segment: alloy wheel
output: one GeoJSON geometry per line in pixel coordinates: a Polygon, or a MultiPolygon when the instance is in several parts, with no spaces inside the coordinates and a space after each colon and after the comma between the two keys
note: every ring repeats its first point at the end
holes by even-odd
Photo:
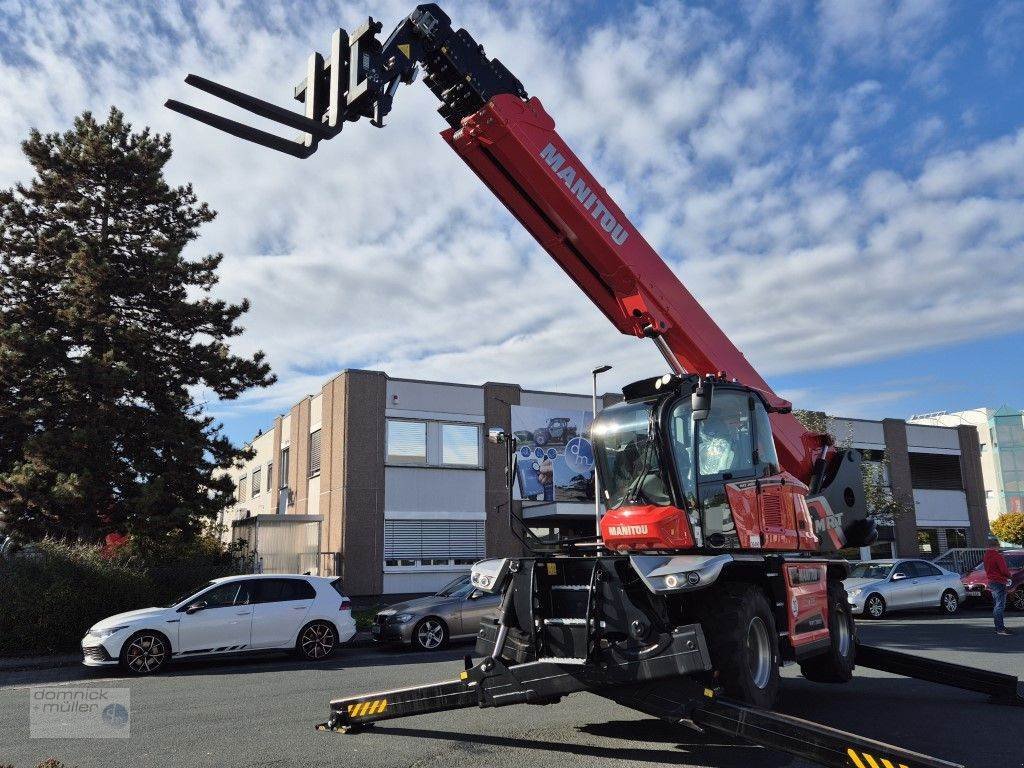
{"type": "Polygon", "coordinates": [[[1010,596],[1010,605],[1016,610],[1024,611],[1024,587],[1018,587],[1010,596]]]}
{"type": "Polygon", "coordinates": [[[868,613],[874,618],[879,618],[884,614],[885,608],[883,601],[879,597],[876,596],[869,598],[867,605],[868,613]]]}
{"type": "Polygon", "coordinates": [[[139,674],[146,674],[156,671],[163,664],[166,657],[166,648],[162,639],[155,635],[149,634],[136,636],[129,645],[125,654],[126,664],[132,672],[139,674]]]}
{"type": "Polygon", "coordinates": [[[944,595],[942,603],[944,611],[950,614],[955,614],[959,607],[959,601],[957,595],[951,592],[944,595]]]}
{"type": "Polygon", "coordinates": [[[330,655],[335,645],[335,638],[333,629],[325,623],[315,623],[306,628],[303,633],[300,642],[302,653],[309,659],[320,659],[330,655]]]}
{"type": "Polygon", "coordinates": [[[421,624],[417,631],[417,640],[420,646],[428,650],[434,650],[440,647],[444,638],[444,629],[440,622],[432,619],[428,619],[421,624]]]}
{"type": "Polygon", "coordinates": [[[852,640],[847,612],[835,608],[838,620],[835,627],[836,639],[836,645],[839,655],[844,658],[848,656],[851,650],[852,640]]]}

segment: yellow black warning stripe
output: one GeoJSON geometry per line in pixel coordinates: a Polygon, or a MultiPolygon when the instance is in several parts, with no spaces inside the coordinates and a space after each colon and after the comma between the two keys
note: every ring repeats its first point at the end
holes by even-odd
{"type": "Polygon", "coordinates": [[[895,764],[891,761],[887,759],[881,758],[876,759],[868,753],[864,752],[859,753],[850,747],[847,753],[855,768],[909,768],[905,764],[899,763],[895,764]]]}
{"type": "Polygon", "coordinates": [[[386,708],[388,703],[386,699],[374,699],[347,705],[347,714],[351,717],[356,717],[374,715],[382,713],[386,708]]]}

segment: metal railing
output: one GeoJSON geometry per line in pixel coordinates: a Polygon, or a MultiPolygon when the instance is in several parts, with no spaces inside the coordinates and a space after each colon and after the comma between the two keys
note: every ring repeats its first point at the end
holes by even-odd
{"type": "Polygon", "coordinates": [[[954,548],[948,550],[930,561],[941,568],[962,575],[972,570],[982,562],[985,550],[984,548],[954,548]]]}

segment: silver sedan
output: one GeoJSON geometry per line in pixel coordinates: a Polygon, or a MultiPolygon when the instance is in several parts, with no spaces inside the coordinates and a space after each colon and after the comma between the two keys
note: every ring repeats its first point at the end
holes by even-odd
{"type": "Polygon", "coordinates": [[[918,609],[939,609],[947,615],[955,614],[964,600],[966,593],[958,575],[940,568],[929,562],[917,559],[867,561],[854,564],[851,569],[850,576],[843,582],[848,594],[848,600],[854,612],[877,620],[891,611],[918,609]]]}
{"type": "Polygon", "coordinates": [[[380,643],[395,643],[410,644],[421,650],[434,650],[443,646],[451,639],[463,637],[474,637],[478,631],[481,619],[496,612],[502,596],[484,593],[473,586],[468,574],[454,580],[435,594],[390,606],[376,615],[372,631],[373,639],[380,643]]]}

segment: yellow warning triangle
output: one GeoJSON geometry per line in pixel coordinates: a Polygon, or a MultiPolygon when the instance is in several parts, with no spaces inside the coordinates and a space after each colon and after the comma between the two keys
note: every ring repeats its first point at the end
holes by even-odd
{"type": "Polygon", "coordinates": [[[400,44],[396,47],[408,58],[411,58],[410,48],[410,44],[400,44]]]}

